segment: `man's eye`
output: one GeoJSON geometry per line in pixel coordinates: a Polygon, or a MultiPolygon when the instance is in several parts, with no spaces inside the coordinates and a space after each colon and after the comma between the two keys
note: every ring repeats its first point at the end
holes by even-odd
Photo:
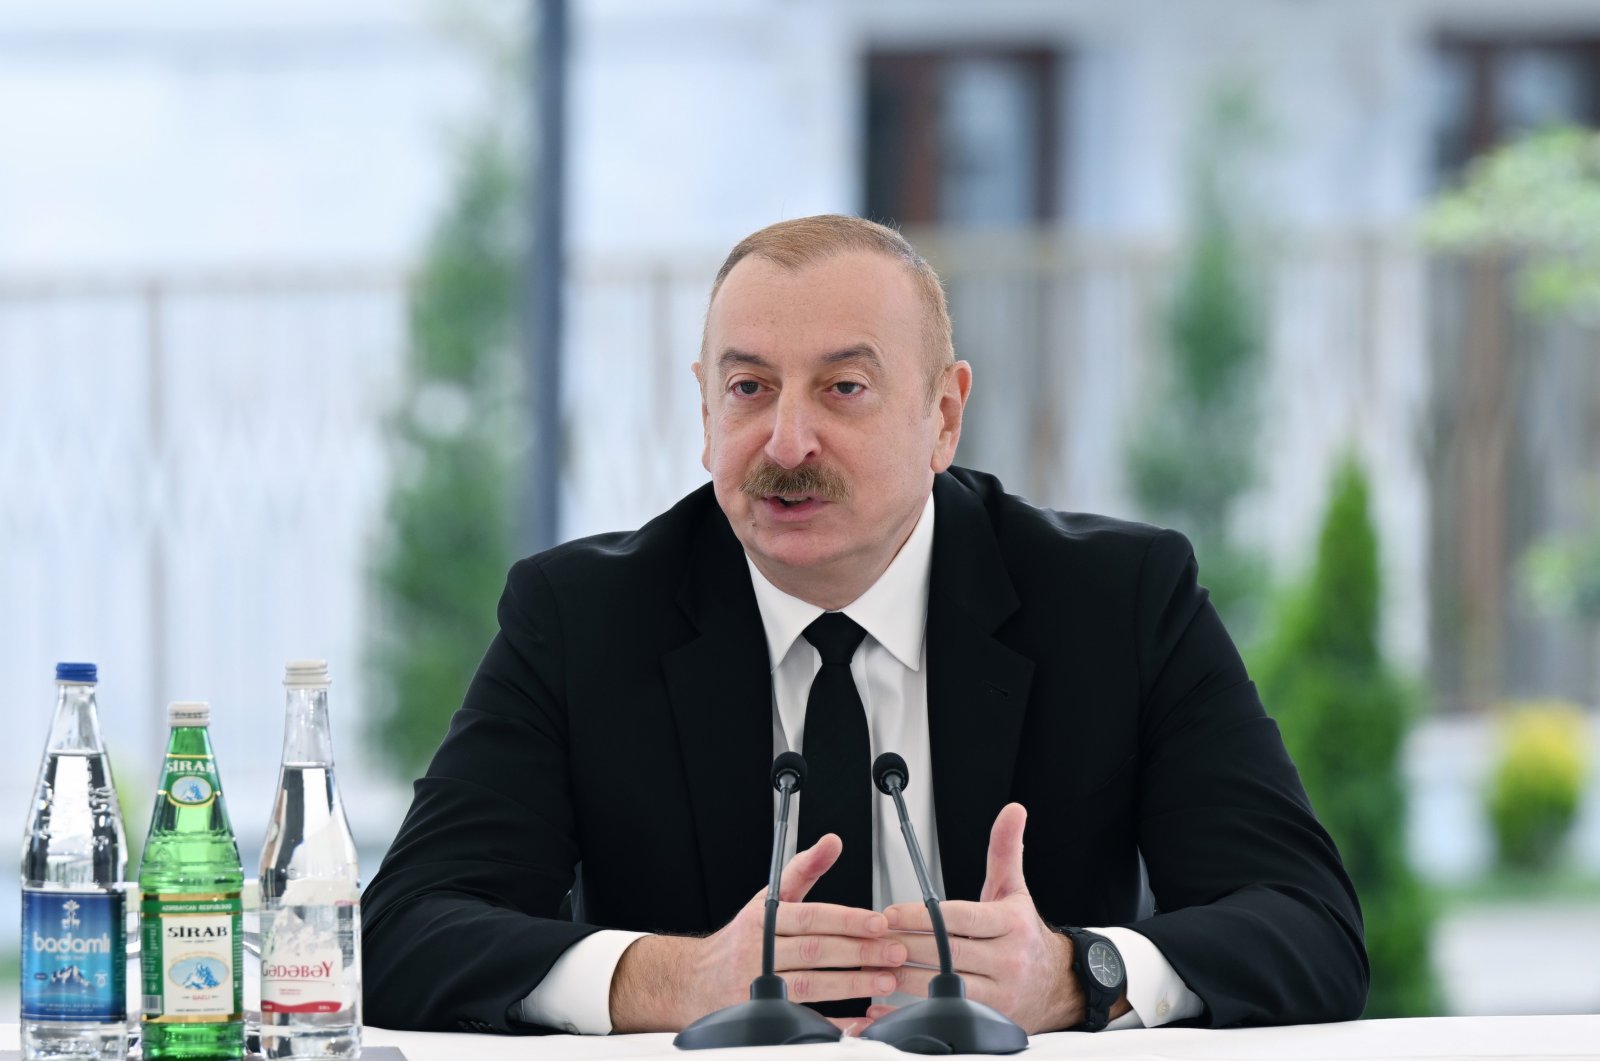
{"type": "Polygon", "coordinates": [[[834,385],[837,392],[845,396],[852,396],[859,393],[864,387],[864,384],[854,381],[840,381],[834,385]]]}
{"type": "Polygon", "coordinates": [[[752,380],[743,380],[737,382],[732,385],[732,390],[737,394],[743,396],[754,396],[760,392],[760,384],[752,380]]]}

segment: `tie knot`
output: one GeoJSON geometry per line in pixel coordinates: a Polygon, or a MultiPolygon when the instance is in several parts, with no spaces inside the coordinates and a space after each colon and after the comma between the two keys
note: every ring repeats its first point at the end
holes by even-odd
{"type": "Polygon", "coordinates": [[[820,616],[803,631],[803,637],[819,651],[824,665],[849,665],[856,650],[866,635],[866,631],[858,624],[841,612],[829,612],[820,616]]]}

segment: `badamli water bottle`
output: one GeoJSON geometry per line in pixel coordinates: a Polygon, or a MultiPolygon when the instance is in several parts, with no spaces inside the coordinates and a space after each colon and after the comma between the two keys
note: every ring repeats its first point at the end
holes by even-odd
{"type": "Polygon", "coordinates": [[[139,876],[142,898],[143,1056],[152,1061],[242,1058],[244,1050],[242,982],[241,888],[243,877],[239,853],[223,800],[222,788],[209,737],[210,710],[208,704],[181,702],[168,706],[169,742],[139,876]]]}
{"type": "Polygon", "coordinates": [[[22,1056],[29,1059],[120,1059],[126,1057],[126,839],[115,789],[98,722],[96,702],[97,667],[89,663],[61,663],[56,666],[57,700],[22,848],[21,1023],[22,1056]]]}
{"type": "Polygon", "coordinates": [[[286,669],[287,708],[280,779],[267,831],[260,869],[261,937],[261,1047],[268,1058],[346,1058],[360,1055],[361,997],[359,874],[356,849],[334,776],[328,708],[329,677],[324,661],[289,662],[286,669]]]}

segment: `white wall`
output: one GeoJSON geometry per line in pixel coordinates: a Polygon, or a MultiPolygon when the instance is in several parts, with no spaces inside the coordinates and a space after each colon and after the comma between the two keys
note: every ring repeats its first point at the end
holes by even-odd
{"type": "Polygon", "coordinates": [[[451,176],[447,137],[484,103],[476,56],[441,39],[425,8],[370,0],[332,5],[294,2],[215,5],[195,1],[132,6],[100,0],[0,7],[0,269],[17,272],[326,264],[395,266],[414,257],[451,176]]]}

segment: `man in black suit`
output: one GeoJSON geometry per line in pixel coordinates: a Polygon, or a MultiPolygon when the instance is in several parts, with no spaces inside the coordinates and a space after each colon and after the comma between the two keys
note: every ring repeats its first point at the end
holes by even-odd
{"type": "MultiPolygon", "coordinates": [[[[638,531],[575,541],[516,564],[499,607],[500,628],[365,900],[366,1005],[372,1023],[425,1029],[667,1031],[744,997],[759,960],[760,904],[771,840],[770,757],[785,746],[846,767],[887,750],[911,760],[913,808],[972,996],[1004,1011],[1029,1031],[1165,1023],[1292,1023],[1356,1018],[1364,1003],[1368,975],[1357,899],[1197,575],[1189,544],[1175,532],[1034,508],[988,476],[952,468],[972,373],[953,353],[943,293],[931,269],[896,232],[857,219],[827,216],[775,224],[736,246],[714,283],[699,363],[708,484],[638,531]],[[1141,855],[1157,911],[1141,911],[1141,855]],[[842,650],[823,634],[848,628],[842,650]]],[[[884,800],[869,808],[870,783],[812,779],[799,798],[801,848],[785,865],[777,965],[800,1002],[861,1001],[836,1020],[855,1029],[926,987],[935,949],[884,800]]]]}

